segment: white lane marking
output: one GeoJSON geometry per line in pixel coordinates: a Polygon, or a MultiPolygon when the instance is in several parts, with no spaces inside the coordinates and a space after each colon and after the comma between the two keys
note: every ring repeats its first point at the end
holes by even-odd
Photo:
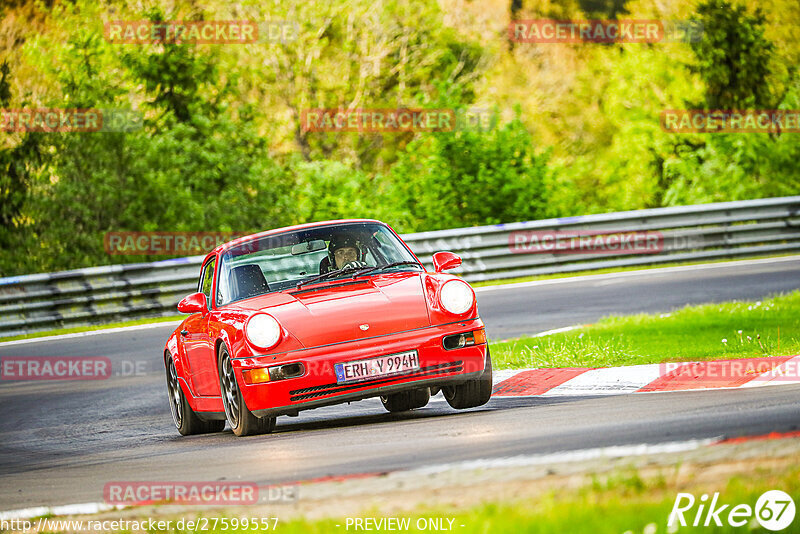
{"type": "Polygon", "coordinates": [[[668,274],[668,273],[708,269],[734,267],[794,261],[800,260],[800,254],[788,257],[747,260],[740,260],[727,262],[648,269],[644,269],[614,273],[575,276],[553,279],[485,286],[474,288],[476,292],[483,292],[558,284],[573,283],[596,280],[602,280],[619,277],[668,274]]]}
{"type": "Polygon", "coordinates": [[[559,328],[553,329],[545,331],[529,336],[535,338],[544,337],[555,334],[568,332],[576,329],[581,328],[584,326],[591,326],[589,325],[575,325],[559,328]]]}
{"type": "Polygon", "coordinates": [[[0,342],[1,347],[38,342],[60,340],[76,338],[104,334],[125,332],[149,329],[156,327],[170,326],[177,327],[183,319],[175,321],[167,321],[122,327],[119,327],[57,335],[33,338],[2,342],[0,342]]]}
{"type": "Polygon", "coordinates": [[[491,342],[500,342],[498,343],[512,342],[523,339],[532,338],[537,338],[549,336],[554,334],[563,333],[588,326],[591,326],[591,324],[586,324],[584,325],[576,325],[558,328],[540,332],[529,336],[523,336],[514,338],[510,338],[502,340],[491,340],[491,342]]]}
{"type": "Polygon", "coordinates": [[[455,470],[467,470],[520,467],[578,462],[600,458],[613,458],[682,452],[694,450],[722,441],[722,437],[655,444],[640,444],[604,447],[537,455],[523,455],[501,458],[490,458],[459,462],[440,464],[392,473],[398,475],[430,475],[455,470]]]}
{"type": "Polygon", "coordinates": [[[631,366],[591,369],[545,392],[541,396],[601,395],[606,394],[617,394],[637,391],[657,379],[661,374],[662,364],[648,364],[631,366]]]}
{"type": "Polygon", "coordinates": [[[594,285],[596,287],[602,287],[617,284],[623,284],[627,281],[625,279],[620,277],[615,278],[597,281],[594,285]]]}
{"type": "Polygon", "coordinates": [[[84,503],[50,507],[45,506],[2,512],[0,512],[0,520],[25,519],[29,519],[45,515],[52,515],[56,516],[67,515],[92,514],[107,511],[124,509],[125,505],[111,505],[103,503],[84,503]]]}

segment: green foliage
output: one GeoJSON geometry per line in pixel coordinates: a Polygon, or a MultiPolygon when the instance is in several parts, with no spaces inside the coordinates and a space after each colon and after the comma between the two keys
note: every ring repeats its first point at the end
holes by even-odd
{"type": "Polygon", "coordinates": [[[768,81],[774,71],[775,46],[764,35],[765,16],[759,8],[751,16],[744,5],[723,0],[708,0],[698,6],[697,12],[703,25],[703,38],[692,45],[697,57],[696,71],[700,74],[706,86],[705,106],[709,109],[721,109],[725,110],[759,108],[772,109],[781,99],[776,90],[768,81]]]}
{"type": "MultiPolygon", "coordinates": [[[[19,223],[17,219],[23,206],[30,184],[31,166],[35,166],[41,158],[38,147],[38,136],[34,134],[22,134],[19,142],[13,146],[0,146],[0,227],[3,231],[0,235],[0,244],[7,246],[11,244],[5,242],[19,223]]],[[[11,101],[10,82],[11,71],[7,62],[3,62],[0,66],[0,108],[8,108],[11,101]]]]}
{"type": "Polygon", "coordinates": [[[290,175],[290,181],[293,185],[289,192],[293,223],[302,223],[343,218],[376,218],[391,224],[395,223],[396,214],[395,210],[390,209],[379,177],[372,177],[341,162],[328,160],[322,160],[307,162],[296,156],[286,163],[284,171],[290,175]]]}
{"type": "MultiPolygon", "coordinates": [[[[40,171],[47,156],[43,152],[43,133],[18,133],[18,140],[5,139],[0,148],[0,251],[24,250],[32,245],[31,234],[25,230],[28,225],[29,217],[24,211],[36,173],[40,171]]],[[[11,69],[6,61],[0,64],[0,108],[10,108],[11,98],[10,85],[11,69]]],[[[0,255],[0,273],[7,271],[17,271],[26,264],[19,261],[18,257],[5,253],[0,255]]]]}
{"type": "Polygon", "coordinates": [[[572,149],[574,159],[556,172],[558,184],[553,193],[555,204],[562,213],[578,213],[627,210],[661,206],[664,187],[661,162],[670,155],[674,139],[673,135],[662,130],[659,123],[659,115],[662,110],[683,107],[683,99],[698,94],[698,90],[687,76],[685,67],[660,47],[642,48],[631,44],[619,48],[605,47],[592,51],[590,67],[577,75],[584,85],[597,84],[591,95],[602,95],[594,105],[591,124],[586,126],[596,138],[589,147],[579,146],[572,149]]]}
{"type": "Polygon", "coordinates": [[[452,133],[442,132],[421,135],[409,144],[391,171],[399,210],[409,218],[401,227],[406,230],[422,231],[446,228],[503,223],[541,218],[548,214],[546,191],[548,174],[546,153],[536,154],[531,135],[518,118],[488,132],[466,129],[452,133]]]}
{"type": "MultiPolygon", "coordinates": [[[[43,138],[49,152],[58,154],[38,177],[35,193],[26,204],[27,225],[18,232],[36,245],[27,253],[0,267],[14,271],[55,270],[81,265],[118,262],[120,258],[104,254],[103,237],[107,231],[254,231],[291,222],[284,205],[289,187],[285,173],[268,157],[267,139],[255,132],[248,107],[238,108],[238,121],[234,120],[218,92],[208,91],[214,86],[216,63],[213,57],[187,45],[171,45],[126,51],[119,66],[108,43],[88,29],[71,36],[66,47],[55,47],[55,58],[31,52],[62,87],[61,95],[47,104],[56,108],[95,108],[116,107],[128,81],[143,82],[148,114],[142,129],[124,133],[97,132],[49,134],[43,138]]],[[[44,40],[36,46],[43,48],[53,46],[44,40]]],[[[124,260],[144,260],[133,256],[124,260]]]]}
{"type": "MultiPolygon", "coordinates": [[[[776,135],[756,133],[699,134],[683,137],[675,146],[675,153],[664,162],[664,173],[670,185],[665,193],[664,204],[669,205],[678,205],[764,197],[771,197],[795,195],[800,191],[800,176],[797,169],[797,163],[800,159],[800,143],[797,138],[798,134],[789,132],[776,135]]],[[[787,110],[800,110],[800,70],[798,70],[779,108],[787,110]]]]}
{"type": "Polygon", "coordinates": [[[0,52],[0,108],[118,108],[143,112],[141,129],[114,133],[0,132],[0,276],[154,258],[106,255],[101,243],[107,231],[250,231],[322,219],[364,217],[382,219],[401,231],[417,231],[656,206],[796,194],[800,191],[797,134],[676,135],[662,131],[657,120],[661,110],[700,105],[719,107],[772,106],[800,109],[800,79],[795,64],[800,52],[793,34],[781,30],[782,16],[798,12],[795,0],[770,0],[763,12],[721,0],[708,0],[695,9],[688,0],[663,9],[649,0],[583,0],[541,5],[515,1],[496,8],[469,2],[458,8],[428,0],[233,3],[211,0],[200,6],[191,1],[128,3],[115,0],[76,0],[68,2],[18,2],[4,5],[0,37],[8,46],[0,52]],[[510,9],[516,18],[584,18],[625,14],[625,18],[702,18],[706,33],[700,44],[510,45],[503,29],[510,9]],[[304,131],[300,119],[305,109],[338,108],[495,108],[500,118],[492,129],[433,133],[349,133],[304,131]],[[103,35],[103,20],[282,20],[297,23],[295,37],[279,42],[221,45],[169,44],[112,45],[103,35]]]}
{"type": "MultiPolygon", "coordinates": [[[[677,205],[791,195],[800,192],[797,163],[800,152],[797,133],[747,133],[677,135],[670,153],[665,155],[662,168],[663,205],[677,205]]],[[[692,68],[704,81],[705,91],[704,102],[697,104],[687,98],[687,107],[728,110],[779,109],[797,110],[800,103],[800,71],[795,67],[788,71],[777,55],[776,46],[765,37],[766,16],[758,7],[751,15],[743,4],[731,4],[726,0],[708,0],[697,8],[704,27],[703,39],[692,45],[696,60],[692,68]]]]}
{"type": "MultiPolygon", "coordinates": [[[[242,75],[254,86],[253,93],[263,94],[264,101],[288,109],[293,119],[292,124],[277,128],[285,141],[291,141],[306,160],[329,159],[352,162],[355,167],[372,173],[385,172],[410,139],[412,135],[370,135],[310,132],[303,131],[300,122],[303,110],[311,108],[385,108],[410,107],[418,102],[438,98],[438,83],[447,82],[458,87],[468,99],[474,95],[474,84],[481,74],[486,50],[467,35],[461,35],[444,23],[444,13],[438,3],[425,0],[394,0],[376,3],[371,0],[352,0],[345,2],[314,2],[297,4],[285,12],[286,18],[297,21],[300,27],[298,38],[279,45],[249,50],[260,58],[259,69],[242,75]]],[[[267,12],[263,9],[251,15],[258,20],[283,17],[284,13],[267,12]]]]}

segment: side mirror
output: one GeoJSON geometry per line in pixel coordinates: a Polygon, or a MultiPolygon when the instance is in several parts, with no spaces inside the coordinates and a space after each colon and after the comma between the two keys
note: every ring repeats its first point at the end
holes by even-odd
{"type": "Polygon", "coordinates": [[[199,292],[187,296],[179,302],[177,307],[179,312],[184,313],[194,313],[198,312],[203,313],[207,311],[207,303],[206,294],[199,292]]]}
{"type": "Polygon", "coordinates": [[[434,254],[432,258],[434,266],[436,272],[440,272],[458,267],[461,265],[461,258],[457,255],[448,251],[442,251],[434,254]]]}

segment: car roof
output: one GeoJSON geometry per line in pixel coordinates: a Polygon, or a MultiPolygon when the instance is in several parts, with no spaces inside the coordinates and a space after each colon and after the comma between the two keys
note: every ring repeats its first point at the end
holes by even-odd
{"type": "Polygon", "coordinates": [[[349,223],[376,223],[386,225],[382,222],[374,219],[341,219],[337,220],[332,220],[308,223],[269,230],[237,238],[237,239],[218,245],[214,250],[209,253],[207,257],[211,256],[252,240],[267,236],[293,231],[331,225],[349,223]]]}

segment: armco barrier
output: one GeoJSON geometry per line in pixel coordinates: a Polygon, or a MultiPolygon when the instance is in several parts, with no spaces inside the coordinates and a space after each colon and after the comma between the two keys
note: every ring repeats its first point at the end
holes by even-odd
{"type": "MultiPolygon", "coordinates": [[[[402,237],[430,269],[432,253],[449,249],[462,257],[462,267],[453,271],[471,282],[613,267],[647,265],[800,252],[800,196],[653,209],[407,234],[402,237]],[[510,239],[516,232],[579,231],[583,234],[607,234],[611,232],[659,232],[662,238],[658,254],[513,253],[510,239]]],[[[179,299],[196,289],[202,255],[157,262],[108,266],[53,273],[0,278],[0,336],[10,336],[62,327],[90,325],[128,319],[174,315],[179,299]]]]}

